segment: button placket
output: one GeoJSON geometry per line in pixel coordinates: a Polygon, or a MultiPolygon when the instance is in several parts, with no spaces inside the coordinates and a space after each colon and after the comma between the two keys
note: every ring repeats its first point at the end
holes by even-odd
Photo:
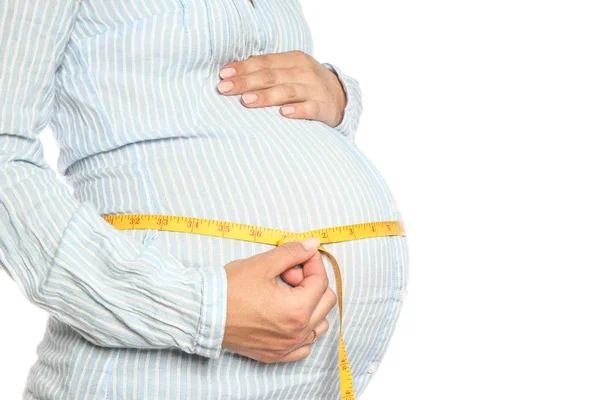
{"type": "Polygon", "coordinates": [[[262,0],[253,0],[254,4],[252,16],[253,16],[253,23],[256,34],[256,38],[255,42],[257,49],[259,53],[263,53],[266,47],[266,33],[264,28],[264,24],[262,20],[262,5],[260,5],[262,0]]]}
{"type": "Polygon", "coordinates": [[[244,46],[244,53],[247,49],[249,54],[260,54],[265,50],[266,44],[264,38],[265,33],[262,27],[260,16],[261,10],[259,5],[261,1],[253,0],[254,6],[247,0],[233,0],[240,16],[243,20],[244,30],[243,34],[244,46]],[[248,29],[254,30],[255,35],[249,34],[248,29]],[[245,4],[240,4],[241,1],[245,4]]]}

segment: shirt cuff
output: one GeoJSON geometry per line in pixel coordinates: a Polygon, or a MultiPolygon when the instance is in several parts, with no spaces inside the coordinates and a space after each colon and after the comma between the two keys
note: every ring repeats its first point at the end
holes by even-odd
{"type": "Polygon", "coordinates": [[[362,97],[362,92],[358,81],[354,78],[346,74],[337,66],[330,63],[323,63],[321,64],[336,74],[345,92],[346,96],[347,102],[341,122],[336,126],[332,128],[347,137],[350,141],[354,142],[360,119],[363,110],[362,97]]]}
{"type": "Polygon", "coordinates": [[[227,274],[223,265],[218,267],[208,267],[200,269],[203,276],[203,291],[200,318],[196,336],[194,353],[211,358],[219,358],[223,350],[222,345],[226,323],[227,307],[227,294],[228,287],[227,274]]]}

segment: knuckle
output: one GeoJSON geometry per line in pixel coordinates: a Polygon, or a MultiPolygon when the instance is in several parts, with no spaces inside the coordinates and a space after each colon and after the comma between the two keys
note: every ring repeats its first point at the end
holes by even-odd
{"type": "Polygon", "coordinates": [[[277,362],[278,359],[280,359],[273,356],[266,356],[268,357],[264,357],[262,362],[269,364],[277,362]]]}
{"type": "Polygon", "coordinates": [[[313,66],[318,66],[322,65],[310,54],[305,52],[302,52],[302,55],[308,63],[312,63],[313,66]]]}
{"type": "Polygon", "coordinates": [[[240,61],[235,61],[228,65],[230,67],[235,69],[236,73],[236,75],[239,75],[244,72],[243,71],[244,67],[244,63],[240,61]]]}
{"type": "Polygon", "coordinates": [[[277,350],[273,350],[268,358],[271,362],[276,362],[280,360],[286,355],[288,350],[279,349],[277,350]]]}
{"type": "Polygon", "coordinates": [[[312,82],[316,81],[317,77],[317,72],[315,69],[311,68],[304,68],[298,73],[302,76],[302,80],[308,82],[312,82]]]}
{"type": "Polygon", "coordinates": [[[287,337],[283,342],[286,348],[285,350],[278,350],[277,353],[281,358],[289,352],[294,350],[298,345],[302,343],[302,340],[297,333],[294,333],[287,337]]]}
{"type": "Polygon", "coordinates": [[[275,60],[276,55],[272,54],[266,54],[261,57],[259,67],[262,69],[266,68],[270,68],[273,64],[275,60]]]}
{"type": "Polygon", "coordinates": [[[315,102],[315,105],[316,113],[319,114],[321,113],[322,109],[321,103],[317,102],[315,102]]]}
{"type": "Polygon", "coordinates": [[[312,111],[313,115],[319,115],[321,112],[321,106],[319,102],[315,101],[311,101],[310,103],[310,107],[312,111]]]}
{"type": "Polygon", "coordinates": [[[296,335],[300,331],[304,329],[308,324],[310,315],[309,317],[308,313],[304,310],[299,308],[290,314],[291,322],[292,335],[296,335]]]}
{"type": "Polygon", "coordinates": [[[257,98],[253,103],[249,104],[251,106],[258,107],[270,105],[272,101],[272,97],[268,90],[257,90],[252,93],[257,94],[257,98]]]}
{"type": "Polygon", "coordinates": [[[310,62],[312,58],[313,57],[309,54],[303,51],[299,50],[295,50],[295,57],[299,59],[301,62],[306,63],[310,62]]]}
{"type": "Polygon", "coordinates": [[[269,357],[274,360],[278,360],[282,358],[291,351],[292,351],[295,345],[294,343],[290,343],[286,340],[278,340],[279,346],[270,350],[268,354],[269,357]]]}
{"type": "Polygon", "coordinates": [[[288,338],[288,339],[287,343],[290,348],[293,348],[303,343],[306,335],[300,330],[295,330],[288,338]]]}
{"type": "Polygon", "coordinates": [[[311,116],[317,115],[316,114],[315,105],[315,102],[311,100],[305,102],[305,109],[307,114],[311,116]]]}
{"type": "Polygon", "coordinates": [[[332,304],[331,307],[332,308],[334,307],[338,300],[338,297],[336,293],[330,288],[328,288],[328,292],[330,293],[331,303],[332,304]]]}
{"type": "Polygon", "coordinates": [[[298,96],[298,92],[295,86],[288,84],[284,86],[284,90],[285,96],[287,99],[294,99],[298,96]]]}
{"type": "Polygon", "coordinates": [[[329,277],[326,275],[323,276],[324,286],[324,290],[325,292],[328,288],[329,290],[329,282],[330,284],[329,277]]]}
{"type": "Polygon", "coordinates": [[[320,281],[321,289],[323,293],[322,295],[325,295],[325,293],[329,287],[329,282],[328,277],[323,275],[324,276],[320,276],[320,281]]]}
{"type": "Polygon", "coordinates": [[[272,85],[276,83],[276,75],[273,69],[266,69],[263,74],[262,79],[262,83],[265,85],[272,85]]]}
{"type": "Polygon", "coordinates": [[[241,76],[233,80],[234,83],[237,90],[243,90],[247,85],[247,79],[241,76]]]}
{"type": "Polygon", "coordinates": [[[288,242],[278,247],[280,248],[282,252],[286,252],[289,257],[291,258],[295,256],[299,251],[300,250],[297,246],[302,246],[298,243],[294,242],[288,242]]]}
{"type": "Polygon", "coordinates": [[[304,252],[304,248],[300,242],[296,241],[292,241],[294,242],[287,242],[280,246],[278,246],[286,250],[290,256],[295,256],[299,253],[300,253],[304,252]]]}
{"type": "Polygon", "coordinates": [[[295,343],[291,343],[285,341],[281,343],[282,345],[281,347],[273,350],[272,353],[274,358],[279,359],[283,357],[287,354],[292,351],[295,345],[295,343]]]}

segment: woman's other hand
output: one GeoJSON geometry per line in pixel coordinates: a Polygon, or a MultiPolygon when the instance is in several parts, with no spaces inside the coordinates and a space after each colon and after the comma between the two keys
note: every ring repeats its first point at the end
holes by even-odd
{"type": "Polygon", "coordinates": [[[319,242],[316,238],[312,245],[306,248],[299,242],[289,242],[263,253],[256,254],[248,258],[235,260],[225,265],[228,282],[227,311],[225,331],[222,346],[234,352],[265,363],[296,361],[310,356],[314,328],[319,339],[330,327],[326,318],[337,301],[337,296],[329,286],[329,282],[324,264],[318,249],[319,242]],[[276,278],[290,268],[298,270],[291,279],[296,284],[291,286],[276,278]],[[303,264],[303,268],[292,268],[299,264],[303,264]]]}
{"type": "Polygon", "coordinates": [[[221,81],[218,86],[218,91],[224,95],[242,95],[242,103],[247,107],[262,107],[280,105],[280,114],[288,118],[298,118],[318,120],[332,127],[337,126],[342,120],[347,99],[343,87],[336,74],[321,64],[312,56],[301,51],[295,50],[288,52],[251,56],[245,60],[227,64],[220,72],[221,81]]]}

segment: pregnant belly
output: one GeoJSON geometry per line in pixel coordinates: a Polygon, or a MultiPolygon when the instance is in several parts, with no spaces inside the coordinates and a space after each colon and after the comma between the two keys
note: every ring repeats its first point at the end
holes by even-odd
{"type": "Polygon", "coordinates": [[[212,126],[193,136],[182,136],[136,142],[82,159],[70,167],[69,181],[73,184],[76,196],[81,200],[89,200],[97,206],[101,213],[145,212],[181,215],[238,222],[295,231],[303,231],[331,226],[400,218],[400,214],[390,189],[373,163],[356,147],[338,132],[318,121],[287,119],[279,115],[272,115],[274,108],[245,110],[259,113],[263,119],[248,117],[238,124],[232,123],[226,127],[212,126]]]}
{"type": "MultiPolygon", "coordinates": [[[[76,197],[94,202],[101,214],[124,213],[155,213],[223,220],[299,232],[347,224],[401,219],[393,195],[373,163],[344,137],[322,124],[297,120],[279,123],[276,127],[244,126],[243,132],[214,129],[196,137],[180,137],[136,143],[82,160],[71,169],[76,197]]],[[[387,348],[400,310],[402,289],[406,283],[407,263],[405,238],[387,236],[324,245],[339,261],[343,280],[344,322],[344,337],[357,391],[368,382],[368,366],[380,360],[387,348]]],[[[202,268],[220,267],[233,260],[270,250],[272,245],[176,232],[150,230],[146,231],[123,231],[148,245],[160,246],[187,266],[202,268]]],[[[330,329],[313,347],[313,355],[288,367],[302,372],[307,385],[327,375],[329,382],[321,386],[322,394],[336,392],[339,313],[337,304],[328,315],[330,329]]],[[[252,363],[246,373],[272,374],[274,380],[281,379],[283,365],[252,363]]],[[[332,291],[337,292],[333,267],[328,257],[322,253],[332,291]]],[[[224,356],[231,362],[247,362],[247,358],[225,351],[224,356]]],[[[221,380],[216,363],[213,369],[206,367],[202,375],[216,373],[209,379],[221,380]]],[[[297,385],[302,382],[293,374],[283,374],[297,385]]]]}

